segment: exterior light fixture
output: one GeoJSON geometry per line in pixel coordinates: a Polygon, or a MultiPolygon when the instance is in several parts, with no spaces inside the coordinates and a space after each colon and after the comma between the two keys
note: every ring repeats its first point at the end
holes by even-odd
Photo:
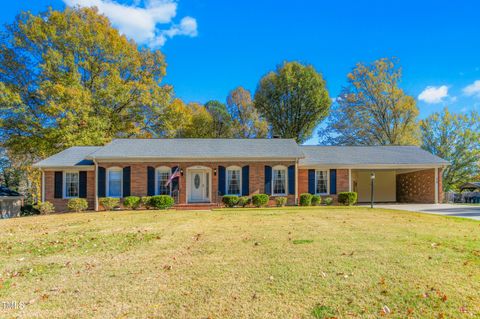
{"type": "Polygon", "coordinates": [[[376,173],[372,172],[370,177],[371,181],[371,208],[373,208],[374,198],[374,188],[375,174],[376,173]]]}

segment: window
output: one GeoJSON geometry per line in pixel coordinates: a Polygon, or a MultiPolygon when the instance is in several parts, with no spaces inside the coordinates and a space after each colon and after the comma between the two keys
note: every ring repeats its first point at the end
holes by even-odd
{"type": "Polygon", "coordinates": [[[157,168],[156,179],[156,194],[159,195],[170,195],[171,193],[171,188],[172,182],[167,185],[166,185],[170,177],[171,173],[171,169],[167,167],[159,167],[161,168],[157,168]]]}
{"type": "Polygon", "coordinates": [[[274,167],[272,173],[272,195],[286,195],[287,193],[286,189],[287,185],[287,170],[286,168],[282,166],[277,166],[279,167],[274,167]]]}
{"type": "Polygon", "coordinates": [[[316,193],[319,194],[328,194],[329,192],[329,183],[328,179],[329,171],[327,170],[317,170],[315,175],[316,181],[315,186],[316,184],[316,193]]]}
{"type": "Polygon", "coordinates": [[[231,195],[241,195],[241,169],[238,167],[229,167],[227,169],[226,194],[231,195]]]}
{"type": "Polygon", "coordinates": [[[64,190],[64,197],[67,198],[74,198],[79,196],[79,173],[77,172],[65,172],[65,176],[64,185],[65,189],[64,190]]]}
{"type": "Polygon", "coordinates": [[[121,168],[111,168],[108,170],[107,181],[107,196],[110,197],[118,197],[118,198],[122,197],[122,178],[123,172],[121,168]]]}

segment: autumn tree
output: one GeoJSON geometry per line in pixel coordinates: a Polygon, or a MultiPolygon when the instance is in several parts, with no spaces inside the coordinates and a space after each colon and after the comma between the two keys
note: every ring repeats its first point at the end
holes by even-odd
{"type": "Polygon", "coordinates": [[[443,173],[443,186],[446,191],[455,190],[461,184],[469,181],[480,174],[480,117],[478,113],[472,112],[465,114],[452,114],[446,107],[442,113],[437,112],[432,114],[420,123],[420,127],[422,134],[422,148],[450,162],[450,165],[446,167],[443,173]]]}
{"type": "Polygon", "coordinates": [[[219,138],[227,138],[232,137],[233,133],[232,132],[232,118],[227,109],[225,104],[215,100],[211,100],[205,104],[205,107],[212,117],[213,123],[213,127],[214,137],[219,138]]]}
{"type": "Polygon", "coordinates": [[[115,137],[150,136],[149,124],[152,118],[163,112],[169,98],[170,88],[160,85],[165,73],[164,57],[161,52],[139,47],[112,27],[108,19],[91,8],[68,8],[63,11],[50,10],[37,16],[27,12],[20,14],[12,24],[6,26],[1,34],[0,51],[0,100],[9,102],[0,104],[1,142],[12,154],[28,156],[31,162],[50,155],[73,145],[102,145],[115,137]]]}
{"type": "Polygon", "coordinates": [[[306,66],[296,62],[289,62],[279,66],[276,70],[269,73],[262,78],[259,83],[255,94],[254,101],[255,108],[266,118],[271,128],[271,135],[278,135],[284,138],[294,138],[299,144],[311,137],[314,129],[328,114],[331,103],[324,79],[311,65],[306,66]]]}
{"type": "Polygon", "coordinates": [[[401,70],[395,60],[381,59],[369,64],[359,63],[348,75],[348,85],[342,89],[324,129],[319,130],[320,141],[325,144],[350,145],[419,145],[419,131],[417,118],[419,111],[414,98],[408,95],[400,88],[401,70]]]}
{"type": "Polygon", "coordinates": [[[268,124],[259,114],[253,105],[251,94],[250,92],[242,87],[238,87],[231,91],[227,97],[227,109],[232,118],[232,133],[234,138],[259,138],[266,137],[268,132],[268,124]]]}
{"type": "Polygon", "coordinates": [[[178,132],[177,137],[192,138],[215,138],[215,132],[213,124],[213,120],[212,116],[203,105],[196,103],[190,103],[187,105],[190,116],[190,120],[182,130],[178,132]]]}

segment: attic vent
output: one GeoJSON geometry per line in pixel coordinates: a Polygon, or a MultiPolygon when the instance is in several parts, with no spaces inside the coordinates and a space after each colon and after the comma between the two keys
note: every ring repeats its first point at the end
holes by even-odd
{"type": "Polygon", "coordinates": [[[282,137],[279,135],[273,135],[272,137],[275,139],[279,139],[282,137]]]}

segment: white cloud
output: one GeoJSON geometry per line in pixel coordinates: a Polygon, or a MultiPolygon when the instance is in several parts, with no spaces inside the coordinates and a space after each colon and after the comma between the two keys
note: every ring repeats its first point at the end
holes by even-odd
{"type": "Polygon", "coordinates": [[[141,44],[145,44],[151,47],[158,47],[163,45],[167,39],[179,35],[194,37],[198,34],[197,29],[197,23],[195,19],[191,17],[185,17],[181,19],[180,24],[175,24],[171,21],[176,16],[177,4],[174,0],[144,0],[142,7],[140,1],[136,1],[131,5],[122,4],[109,0],[63,0],[66,5],[70,6],[93,7],[97,7],[100,13],[108,17],[114,26],[123,34],[141,44]],[[161,24],[169,26],[165,29],[161,29],[161,24]]]}
{"type": "Polygon", "coordinates": [[[437,87],[433,86],[429,86],[419,94],[418,99],[425,102],[430,104],[434,104],[443,102],[444,98],[448,97],[448,87],[445,85],[437,87]]]}
{"type": "Polygon", "coordinates": [[[469,96],[475,96],[480,97],[480,80],[476,80],[471,84],[465,87],[463,90],[464,93],[469,96]]]}

